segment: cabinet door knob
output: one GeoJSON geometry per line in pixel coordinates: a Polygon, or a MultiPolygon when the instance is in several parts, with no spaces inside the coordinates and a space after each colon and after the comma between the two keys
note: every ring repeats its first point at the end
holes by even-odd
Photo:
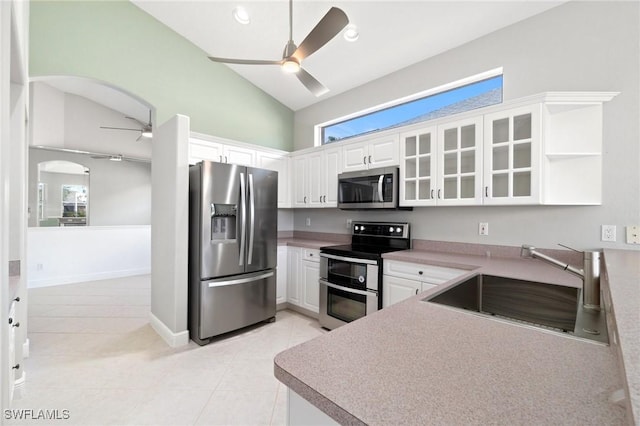
{"type": "Polygon", "coordinates": [[[437,194],[437,198],[440,199],[441,199],[441,189],[438,189],[437,194]]]}
{"type": "Polygon", "coordinates": [[[370,165],[372,163],[371,159],[371,155],[370,156],[369,154],[368,159],[370,165]]]}
{"type": "Polygon", "coordinates": [[[20,364],[17,364],[13,366],[12,369],[16,369],[16,370],[20,368],[20,364]]]}
{"type": "Polygon", "coordinates": [[[430,194],[430,198],[433,199],[434,197],[434,191],[435,190],[431,189],[430,194]]]}
{"type": "Polygon", "coordinates": [[[423,275],[423,271],[418,271],[419,276],[420,275],[423,275]]]}
{"type": "Polygon", "coordinates": [[[363,164],[366,165],[366,156],[364,156],[363,159],[363,164]]]}
{"type": "Polygon", "coordinates": [[[485,197],[488,197],[488,186],[485,186],[485,197]]]}
{"type": "Polygon", "coordinates": [[[305,195],[303,201],[306,205],[307,201],[307,197],[305,195]]]}
{"type": "Polygon", "coordinates": [[[418,293],[418,289],[416,289],[415,292],[416,296],[418,293]]]}

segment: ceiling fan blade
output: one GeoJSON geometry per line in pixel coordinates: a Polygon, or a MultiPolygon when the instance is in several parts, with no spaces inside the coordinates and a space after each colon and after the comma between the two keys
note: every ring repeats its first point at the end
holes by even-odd
{"type": "Polygon", "coordinates": [[[217,62],[234,64],[253,65],[281,65],[283,60],[259,60],[237,59],[228,58],[212,57],[207,57],[212,61],[217,62]]]}
{"type": "Polygon", "coordinates": [[[340,32],[349,22],[347,15],[340,9],[336,7],[332,7],[322,19],[318,23],[302,42],[292,56],[301,61],[322,47],[340,32]]]}
{"type": "Polygon", "coordinates": [[[305,70],[301,68],[296,74],[296,75],[302,84],[317,97],[319,97],[327,93],[329,90],[305,70]]]}
{"type": "Polygon", "coordinates": [[[145,127],[149,124],[143,122],[136,118],[129,116],[125,116],[125,118],[133,120],[141,125],[141,126],[145,127]]]}
{"type": "Polygon", "coordinates": [[[142,131],[141,129],[127,128],[116,127],[100,126],[100,128],[105,129],[121,130],[136,131],[140,132],[142,131]]]}

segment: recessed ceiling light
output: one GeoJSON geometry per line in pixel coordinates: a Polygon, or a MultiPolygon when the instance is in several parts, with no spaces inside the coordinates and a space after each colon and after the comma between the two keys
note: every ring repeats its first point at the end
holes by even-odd
{"type": "Polygon", "coordinates": [[[233,16],[235,20],[241,24],[246,25],[250,23],[250,17],[248,12],[247,9],[242,6],[238,6],[233,9],[233,16]]]}
{"type": "Polygon", "coordinates": [[[344,39],[350,42],[355,42],[359,37],[359,33],[358,29],[355,25],[351,24],[349,24],[345,29],[344,33],[343,34],[344,39]]]}

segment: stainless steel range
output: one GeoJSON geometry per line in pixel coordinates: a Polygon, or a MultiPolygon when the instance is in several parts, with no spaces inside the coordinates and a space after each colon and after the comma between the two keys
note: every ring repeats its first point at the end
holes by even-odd
{"type": "Polygon", "coordinates": [[[352,227],[352,243],[347,245],[328,246],[320,248],[320,303],[319,321],[321,326],[328,329],[334,329],[378,310],[382,308],[382,253],[410,249],[410,227],[408,223],[384,222],[353,222],[352,227]]]}

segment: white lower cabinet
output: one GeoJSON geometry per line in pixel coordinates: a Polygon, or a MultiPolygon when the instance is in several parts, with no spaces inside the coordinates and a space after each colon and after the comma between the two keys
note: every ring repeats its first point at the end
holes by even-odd
{"type": "Polygon", "coordinates": [[[319,251],[305,249],[304,251],[305,255],[301,263],[301,282],[304,287],[302,305],[305,308],[315,313],[319,313],[319,251]]]}
{"type": "Polygon", "coordinates": [[[435,287],[435,285],[423,283],[419,281],[405,279],[387,275],[383,276],[383,307],[389,306],[406,299],[430,288],[435,287]]]}
{"type": "Polygon", "coordinates": [[[301,307],[315,313],[319,313],[319,250],[288,246],[287,249],[287,300],[288,303],[301,307]]]}
{"type": "Polygon", "coordinates": [[[396,261],[385,261],[383,268],[384,273],[383,278],[383,308],[406,299],[466,273],[466,270],[437,266],[396,261]]]}
{"type": "Polygon", "coordinates": [[[297,305],[301,305],[301,291],[299,283],[299,274],[301,258],[301,249],[296,247],[288,246],[287,249],[287,302],[297,305]]]}
{"type": "Polygon", "coordinates": [[[276,296],[276,304],[278,305],[287,302],[287,293],[288,261],[287,257],[288,253],[286,245],[282,245],[277,247],[277,273],[276,296]]]}

